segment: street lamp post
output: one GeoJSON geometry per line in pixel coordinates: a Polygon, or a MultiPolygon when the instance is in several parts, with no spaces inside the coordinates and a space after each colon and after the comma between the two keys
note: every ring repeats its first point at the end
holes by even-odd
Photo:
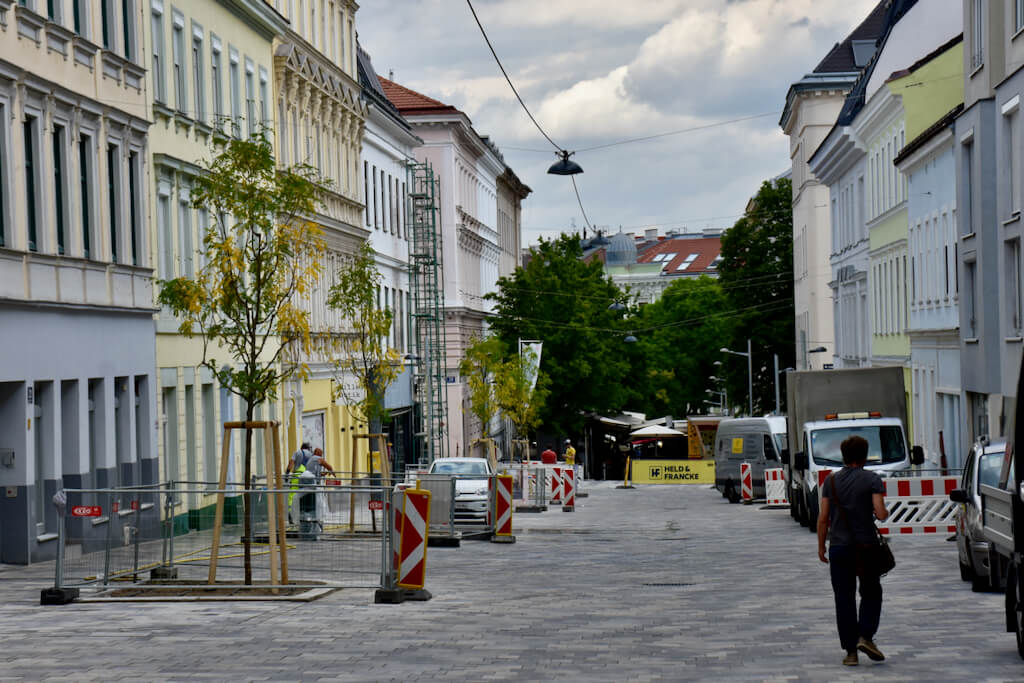
{"type": "Polygon", "coordinates": [[[732,354],[746,357],[748,362],[748,416],[753,416],[752,402],[753,398],[752,389],[752,350],[751,339],[747,340],[747,352],[734,351],[724,347],[721,348],[719,352],[732,354]]]}
{"type": "Polygon", "coordinates": [[[716,376],[709,376],[710,381],[720,382],[722,383],[723,391],[719,392],[722,396],[723,411],[727,416],[729,413],[729,405],[727,395],[727,388],[725,384],[725,380],[716,376]]]}

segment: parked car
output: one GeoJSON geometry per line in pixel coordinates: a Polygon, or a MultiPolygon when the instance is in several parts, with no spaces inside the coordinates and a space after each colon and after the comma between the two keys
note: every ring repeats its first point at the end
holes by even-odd
{"type": "Polygon", "coordinates": [[[990,442],[986,439],[981,439],[973,447],[965,463],[960,486],[949,493],[950,499],[959,504],[956,516],[956,538],[961,579],[971,581],[973,591],[983,591],[992,588],[1001,588],[1000,571],[992,572],[993,555],[990,551],[990,544],[983,534],[981,497],[979,487],[983,485],[998,486],[1006,445],[1002,440],[990,442]]]}
{"type": "Polygon", "coordinates": [[[715,487],[732,503],[738,503],[741,497],[740,465],[745,462],[752,465],[752,494],[755,499],[765,498],[764,469],[781,467],[780,453],[787,448],[787,426],[785,416],[723,419],[718,425],[714,443],[715,469],[715,487]]]}
{"type": "Polygon", "coordinates": [[[483,458],[454,457],[434,460],[429,469],[429,474],[453,475],[456,481],[456,494],[454,508],[455,523],[486,524],[490,500],[489,491],[489,482],[492,472],[489,462],[483,458]]]}

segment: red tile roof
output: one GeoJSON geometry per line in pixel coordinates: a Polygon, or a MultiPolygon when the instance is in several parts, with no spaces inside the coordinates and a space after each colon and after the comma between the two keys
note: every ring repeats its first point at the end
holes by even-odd
{"type": "Polygon", "coordinates": [[[651,263],[660,254],[675,254],[662,263],[662,273],[667,276],[692,276],[717,273],[717,269],[709,269],[710,264],[720,255],[721,247],[721,240],[717,237],[704,237],[700,238],[677,238],[660,240],[644,250],[637,258],[637,263],[651,263]],[[697,255],[690,264],[683,270],[677,269],[693,254],[697,255]]]}
{"type": "Polygon", "coordinates": [[[410,89],[383,77],[377,76],[386,96],[399,111],[404,116],[432,114],[461,113],[455,106],[449,105],[410,89]]]}

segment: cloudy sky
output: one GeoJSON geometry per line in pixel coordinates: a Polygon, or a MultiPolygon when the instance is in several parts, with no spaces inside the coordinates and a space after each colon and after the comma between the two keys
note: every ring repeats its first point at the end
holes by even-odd
{"type": "MultiPolygon", "coordinates": [[[[777,125],[788,86],[806,73],[866,16],[877,0],[474,0],[476,10],[511,78],[536,118],[560,147],[579,151],[574,158],[586,171],[577,181],[589,222],[616,230],[722,228],[733,224],[762,181],[789,169],[787,140],[777,125]],[[585,150],[645,135],[711,126],[653,140],[585,150]]],[[[507,163],[534,192],[524,201],[524,245],[585,224],[569,179],[545,174],[555,157],[550,147],[517,104],[481,37],[465,0],[363,0],[356,18],[360,39],[382,76],[392,71],[397,82],[460,108],[470,117],[478,133],[491,136],[502,149],[507,163]]]]}

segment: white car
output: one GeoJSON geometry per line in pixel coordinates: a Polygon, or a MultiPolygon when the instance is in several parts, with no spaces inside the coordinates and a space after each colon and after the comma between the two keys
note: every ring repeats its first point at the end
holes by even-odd
{"type": "Polygon", "coordinates": [[[428,474],[453,475],[456,483],[456,493],[454,513],[456,523],[473,523],[486,524],[490,499],[488,487],[492,472],[489,462],[483,458],[454,457],[435,460],[429,468],[428,474]]]}
{"type": "Polygon", "coordinates": [[[980,485],[998,486],[1006,448],[1005,440],[991,442],[984,440],[976,443],[967,458],[959,487],[950,492],[949,498],[959,504],[956,516],[956,537],[961,578],[972,583],[972,591],[983,591],[992,588],[1000,588],[1000,572],[992,572],[990,545],[983,532],[981,497],[979,490],[980,485]]]}

